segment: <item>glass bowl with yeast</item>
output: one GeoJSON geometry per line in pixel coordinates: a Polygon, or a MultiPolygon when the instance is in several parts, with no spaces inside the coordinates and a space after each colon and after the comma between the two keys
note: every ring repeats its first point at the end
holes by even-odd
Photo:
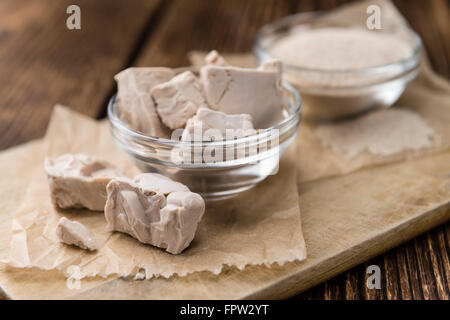
{"type": "Polygon", "coordinates": [[[208,200],[215,200],[230,197],[251,188],[270,175],[277,173],[280,157],[288,146],[295,141],[301,122],[301,98],[293,86],[281,80],[281,62],[271,59],[255,69],[231,67],[217,52],[213,51],[205,59],[207,64],[199,69],[189,68],[172,69],[166,68],[129,68],[116,75],[115,79],[118,85],[118,92],[109,100],[108,113],[113,140],[119,148],[129,155],[143,172],[156,172],[187,185],[192,192],[198,193],[208,200]]]}
{"type": "MultiPolygon", "coordinates": [[[[283,78],[296,87],[301,95],[304,103],[303,115],[305,120],[318,121],[337,120],[362,113],[376,107],[389,107],[400,97],[406,86],[418,73],[422,45],[419,36],[412,30],[406,27],[390,26],[384,22],[382,29],[369,30],[364,21],[364,26],[330,13],[313,12],[288,16],[264,26],[254,39],[254,52],[259,63],[276,58],[283,62],[283,78]]],[[[359,24],[362,19],[357,19],[359,24]]]]}

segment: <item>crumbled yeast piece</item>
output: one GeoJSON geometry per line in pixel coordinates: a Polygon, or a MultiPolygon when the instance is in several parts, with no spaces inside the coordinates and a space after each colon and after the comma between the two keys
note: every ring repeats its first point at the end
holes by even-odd
{"type": "Polygon", "coordinates": [[[206,55],[205,60],[206,64],[213,65],[224,66],[228,66],[229,64],[216,50],[212,50],[206,55]]]}
{"type": "Polygon", "coordinates": [[[282,65],[281,61],[275,59],[271,59],[264,62],[257,68],[258,70],[267,71],[274,71],[280,73],[282,72],[282,65]]]}
{"type": "Polygon", "coordinates": [[[145,280],[146,278],[146,273],[144,269],[142,269],[138,271],[133,278],[134,282],[135,281],[145,280]]]}
{"type": "Polygon", "coordinates": [[[206,99],[211,108],[230,114],[239,114],[246,113],[252,116],[256,128],[262,128],[270,126],[276,118],[280,117],[282,104],[281,69],[274,60],[269,63],[257,69],[252,69],[227,66],[207,65],[201,68],[200,75],[204,90],[206,99]]]}
{"type": "Polygon", "coordinates": [[[100,160],[96,158],[82,154],[66,154],[59,157],[54,160],[46,159],[44,166],[48,179],[53,203],[60,208],[87,208],[91,210],[103,211],[106,201],[106,186],[112,178],[123,175],[121,170],[107,161],[100,160]]]}
{"type": "Polygon", "coordinates": [[[92,239],[88,230],[85,226],[78,222],[69,220],[63,216],[59,221],[57,225],[56,232],[58,239],[63,243],[69,245],[73,245],[83,249],[93,251],[97,249],[97,246],[93,239],[92,239]]]}
{"type": "Polygon", "coordinates": [[[188,247],[195,235],[197,226],[203,215],[205,208],[205,203],[201,196],[192,192],[184,185],[159,174],[146,173],[136,176],[133,180],[126,178],[119,178],[111,180],[107,187],[108,196],[105,211],[108,229],[129,234],[141,242],[161,248],[172,254],[178,254],[188,247]]]}
{"type": "Polygon", "coordinates": [[[117,83],[118,88],[118,92],[117,96],[119,105],[121,108],[121,120],[129,125],[133,129],[144,133],[148,135],[160,137],[169,137],[169,130],[161,122],[157,114],[154,103],[150,94],[151,89],[155,86],[168,81],[175,76],[175,72],[168,68],[158,68],[129,68],[120,72],[114,77],[117,83]]]}
{"type": "Polygon", "coordinates": [[[243,137],[256,133],[252,121],[252,117],[247,114],[243,114],[229,115],[219,111],[212,110],[208,108],[199,108],[195,116],[188,120],[182,136],[182,141],[204,141],[206,136],[208,136],[208,130],[213,129],[214,131],[210,133],[213,135],[215,140],[219,140],[216,134],[220,135],[222,139],[229,139],[243,137]]]}
{"type": "Polygon", "coordinates": [[[206,102],[203,96],[200,83],[196,76],[191,71],[186,71],[176,76],[169,81],[151,88],[151,94],[155,101],[156,105],[156,109],[163,123],[168,127],[172,129],[181,128],[185,126],[187,119],[191,118],[196,112],[199,107],[206,106],[206,102]]]}

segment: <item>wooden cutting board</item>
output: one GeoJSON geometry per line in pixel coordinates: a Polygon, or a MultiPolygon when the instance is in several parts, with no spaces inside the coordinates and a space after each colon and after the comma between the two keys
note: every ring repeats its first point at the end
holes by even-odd
{"type": "Polygon", "coordinates": [[[303,184],[298,188],[304,234],[308,251],[307,261],[300,263],[288,263],[282,266],[264,267],[248,267],[243,272],[230,267],[218,276],[207,273],[193,274],[183,278],[175,277],[169,279],[159,278],[146,281],[136,281],[121,279],[101,279],[81,280],[81,290],[68,290],[65,277],[53,271],[31,270],[16,270],[0,266],[0,284],[8,296],[14,299],[59,299],[63,298],[90,299],[233,299],[286,298],[307,289],[397,245],[431,228],[447,221],[450,217],[450,151],[422,159],[362,170],[349,175],[321,180],[303,184]]]}

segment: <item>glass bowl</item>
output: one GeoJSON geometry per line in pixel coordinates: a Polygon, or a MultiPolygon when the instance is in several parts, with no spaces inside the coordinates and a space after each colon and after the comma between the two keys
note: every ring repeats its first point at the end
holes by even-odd
{"type": "Polygon", "coordinates": [[[121,119],[121,111],[115,95],[110,99],[108,106],[108,115],[113,139],[117,146],[131,157],[138,167],[144,172],[156,172],[187,185],[191,191],[198,193],[208,200],[220,199],[229,197],[251,188],[270,175],[277,173],[279,160],[284,151],[296,139],[301,121],[301,99],[294,87],[283,81],[283,120],[269,128],[259,130],[254,134],[240,138],[214,141],[194,142],[180,141],[180,139],[166,139],[149,136],[130,128],[121,119]],[[205,156],[211,154],[215,155],[222,154],[221,158],[216,156],[212,161],[205,156]]]}
{"type": "MultiPolygon", "coordinates": [[[[395,33],[396,36],[402,37],[412,48],[411,55],[405,59],[389,64],[363,69],[341,70],[315,69],[296,66],[291,64],[283,63],[283,78],[295,86],[301,94],[304,104],[303,116],[305,120],[319,121],[340,119],[355,115],[376,107],[389,107],[400,97],[406,86],[418,73],[422,48],[420,37],[412,30],[406,27],[378,30],[373,32],[395,33]]],[[[353,28],[361,26],[339,24],[328,20],[325,13],[317,12],[312,12],[288,16],[264,26],[255,37],[253,49],[258,63],[274,58],[271,52],[276,42],[290,34],[300,32],[306,32],[311,29],[328,28],[353,28]]]]}

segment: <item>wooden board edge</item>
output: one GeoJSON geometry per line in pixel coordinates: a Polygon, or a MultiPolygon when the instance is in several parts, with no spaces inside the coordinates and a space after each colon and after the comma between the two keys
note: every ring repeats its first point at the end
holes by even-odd
{"type": "Polygon", "coordinates": [[[246,295],[239,298],[240,300],[263,299],[287,299],[315,286],[327,280],[399,245],[425,232],[450,220],[450,200],[426,212],[373,237],[323,261],[307,271],[301,271],[301,279],[298,273],[294,273],[276,282],[270,284],[251,294],[246,295]],[[308,280],[308,274],[312,272],[317,273],[322,271],[323,275],[310,282],[308,280]],[[337,268],[329,269],[330,264],[335,264],[337,268]]]}

